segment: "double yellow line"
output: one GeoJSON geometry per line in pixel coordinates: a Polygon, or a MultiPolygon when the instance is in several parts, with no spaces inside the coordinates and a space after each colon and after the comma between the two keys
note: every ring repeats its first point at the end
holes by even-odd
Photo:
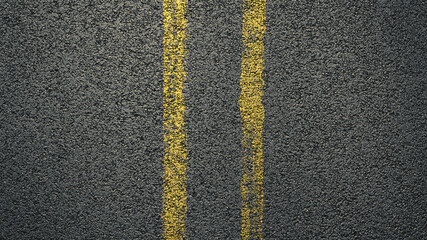
{"type": "Polygon", "coordinates": [[[264,169],[263,164],[262,139],[264,116],[264,107],[262,103],[263,88],[264,84],[263,77],[264,62],[263,58],[264,52],[264,46],[263,41],[266,28],[266,4],[265,0],[244,0],[244,7],[242,37],[244,50],[243,51],[241,71],[241,94],[239,100],[242,122],[242,144],[243,148],[242,171],[241,187],[242,207],[241,213],[242,221],[241,235],[242,239],[262,239],[263,211],[263,201],[264,197],[263,182],[264,169]]]}
{"type": "MultiPolygon", "coordinates": [[[[185,238],[185,220],[187,208],[187,194],[186,190],[188,151],[186,145],[185,119],[184,84],[186,80],[185,61],[186,47],[185,42],[188,36],[186,15],[188,0],[163,0],[164,32],[163,44],[164,58],[163,73],[164,77],[163,104],[164,111],[163,116],[164,143],[163,162],[163,208],[162,217],[164,226],[163,231],[163,239],[179,240],[185,238]]],[[[241,214],[242,220],[241,235],[242,239],[262,239],[263,211],[263,171],[262,134],[264,115],[264,108],[262,102],[262,90],[264,83],[262,76],[264,63],[263,59],[264,47],[263,40],[266,27],[266,17],[265,0],[244,0],[243,26],[242,37],[244,49],[242,57],[241,76],[241,94],[239,100],[242,122],[242,145],[243,149],[241,186],[242,208],[241,214]]]]}
{"type": "Polygon", "coordinates": [[[163,208],[162,217],[164,225],[163,238],[178,240],[184,239],[185,235],[185,219],[187,208],[187,194],[186,190],[187,172],[187,154],[185,126],[184,116],[186,108],[185,109],[183,90],[186,79],[185,62],[185,56],[186,50],[185,41],[187,37],[187,21],[185,17],[188,3],[186,0],[164,0],[163,4],[164,22],[164,32],[163,45],[164,49],[163,80],[163,119],[164,141],[165,145],[163,155],[163,208]]]}

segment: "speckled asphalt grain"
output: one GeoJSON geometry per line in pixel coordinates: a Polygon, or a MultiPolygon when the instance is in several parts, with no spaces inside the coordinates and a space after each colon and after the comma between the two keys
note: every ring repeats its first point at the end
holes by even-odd
{"type": "MultiPolygon", "coordinates": [[[[264,239],[422,239],[427,237],[427,155],[427,99],[426,48],[427,4],[422,1],[292,1],[267,0],[267,31],[265,35],[264,143],[265,179],[264,239]]],[[[25,1],[3,0],[0,5],[0,154],[1,164],[0,213],[0,239],[160,239],[162,234],[162,89],[162,2],[158,0],[142,1],[25,1]]],[[[242,1],[196,1],[189,1],[188,15],[187,98],[187,126],[189,155],[187,235],[189,239],[240,239],[240,196],[241,126],[238,99],[240,92],[242,1]]]]}

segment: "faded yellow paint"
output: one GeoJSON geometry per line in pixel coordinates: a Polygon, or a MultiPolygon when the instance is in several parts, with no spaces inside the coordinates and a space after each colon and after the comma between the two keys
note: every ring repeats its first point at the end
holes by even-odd
{"type": "Polygon", "coordinates": [[[243,27],[242,31],[243,49],[240,87],[241,85],[241,94],[239,100],[242,122],[242,144],[243,150],[241,186],[242,208],[241,212],[242,222],[241,235],[242,239],[262,239],[263,219],[263,201],[264,197],[263,182],[264,167],[263,166],[262,138],[264,115],[264,107],[262,103],[263,88],[264,84],[263,76],[264,62],[263,58],[264,50],[264,45],[263,41],[266,28],[266,4],[265,0],[244,0],[243,11],[243,27]]]}
{"type": "Polygon", "coordinates": [[[164,59],[163,72],[164,79],[163,90],[163,120],[164,140],[163,163],[163,209],[162,213],[163,227],[163,239],[172,240],[176,240],[185,239],[185,220],[187,209],[187,193],[186,189],[187,175],[187,156],[188,152],[186,144],[185,119],[184,119],[186,107],[185,106],[183,90],[186,79],[185,63],[187,31],[187,24],[186,15],[188,0],[163,0],[163,7],[164,20],[163,55],[164,59]]]}

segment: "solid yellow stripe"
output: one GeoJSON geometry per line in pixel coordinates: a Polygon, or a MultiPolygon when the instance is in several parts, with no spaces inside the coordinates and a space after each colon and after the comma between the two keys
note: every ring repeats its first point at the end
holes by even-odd
{"type": "Polygon", "coordinates": [[[163,104],[163,119],[164,141],[165,146],[163,154],[163,205],[162,218],[164,226],[163,231],[163,239],[168,239],[179,240],[185,238],[185,218],[187,210],[187,194],[186,190],[187,172],[187,158],[186,135],[184,127],[185,123],[184,119],[185,111],[184,97],[183,92],[186,79],[185,62],[186,47],[185,42],[187,38],[187,21],[185,17],[187,9],[188,0],[163,0],[164,27],[164,33],[163,44],[164,58],[163,73],[164,77],[163,104]]]}
{"type": "Polygon", "coordinates": [[[266,28],[266,5],[265,0],[244,0],[243,27],[242,32],[243,50],[240,87],[241,85],[241,94],[239,100],[242,122],[242,143],[243,151],[241,188],[242,206],[242,222],[241,235],[242,239],[262,239],[263,215],[263,201],[264,197],[263,182],[264,167],[263,169],[262,137],[264,116],[264,107],[262,103],[263,88],[264,84],[263,77],[264,62],[263,58],[264,50],[264,45],[263,41],[266,28]]]}

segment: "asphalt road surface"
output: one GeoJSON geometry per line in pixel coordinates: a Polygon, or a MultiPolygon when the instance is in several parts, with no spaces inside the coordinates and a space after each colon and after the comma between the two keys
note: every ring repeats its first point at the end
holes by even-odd
{"type": "MultiPolygon", "coordinates": [[[[366,1],[266,0],[266,29],[264,39],[263,103],[265,114],[263,129],[264,199],[262,234],[265,239],[427,239],[427,54],[426,50],[427,2],[420,0],[366,1]]],[[[0,0],[0,176],[0,239],[161,239],[163,232],[162,210],[164,133],[163,128],[163,3],[159,0],[108,1],[0,0]]],[[[187,9],[188,30],[186,63],[185,100],[186,145],[188,149],[187,214],[185,218],[185,233],[188,239],[241,239],[242,122],[239,104],[243,44],[242,39],[243,0],[190,0],[187,9]]]]}

